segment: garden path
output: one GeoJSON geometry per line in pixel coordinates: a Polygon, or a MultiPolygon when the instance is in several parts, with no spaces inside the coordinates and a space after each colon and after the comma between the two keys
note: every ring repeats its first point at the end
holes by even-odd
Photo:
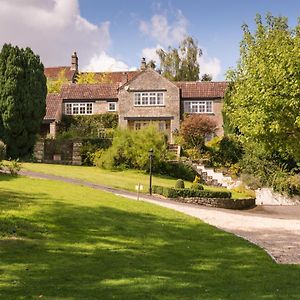
{"type": "MultiPolygon", "coordinates": [[[[180,203],[154,196],[143,195],[139,199],[182,212],[186,214],[200,219],[207,223],[223,230],[239,236],[257,245],[266,250],[269,255],[278,263],[289,264],[300,264],[300,206],[257,206],[256,208],[242,211],[230,210],[180,203]]],[[[76,179],[22,170],[19,174],[31,177],[62,181],[74,184],[82,185],[116,194],[131,199],[137,199],[136,193],[117,189],[76,179]]]]}

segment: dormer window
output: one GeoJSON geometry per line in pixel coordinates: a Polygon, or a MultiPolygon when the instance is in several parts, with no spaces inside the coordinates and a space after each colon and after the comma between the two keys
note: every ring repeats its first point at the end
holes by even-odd
{"type": "Polygon", "coordinates": [[[137,92],[135,93],[134,94],[134,106],[163,106],[164,104],[164,93],[162,92],[137,92]]]}

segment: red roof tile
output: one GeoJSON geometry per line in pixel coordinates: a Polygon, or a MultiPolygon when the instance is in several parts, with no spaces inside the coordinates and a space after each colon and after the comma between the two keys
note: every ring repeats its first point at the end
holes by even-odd
{"type": "Polygon", "coordinates": [[[47,95],[46,102],[46,114],[44,118],[44,120],[59,120],[61,115],[62,105],[62,99],[59,94],[55,93],[50,93],[47,95]]]}
{"type": "Polygon", "coordinates": [[[228,84],[227,82],[174,82],[181,90],[181,98],[185,99],[186,98],[223,98],[228,84]]]}
{"type": "Polygon", "coordinates": [[[54,80],[58,78],[61,72],[64,72],[65,77],[71,82],[75,73],[75,70],[71,70],[71,67],[67,66],[63,66],[59,67],[48,67],[44,69],[44,73],[47,78],[47,79],[51,79],[54,80]]]}
{"type": "Polygon", "coordinates": [[[61,95],[62,99],[67,100],[80,100],[103,99],[117,99],[118,90],[119,84],[103,83],[99,83],[97,84],[66,84],[62,86],[61,91],[61,95]]]}
{"type": "MultiPolygon", "coordinates": [[[[118,83],[123,84],[127,82],[137,76],[142,71],[138,70],[136,71],[131,71],[111,72],[94,72],[95,76],[95,79],[100,81],[100,80],[106,83],[118,83]]],[[[81,72],[84,73],[94,73],[92,72],[81,72]]]]}

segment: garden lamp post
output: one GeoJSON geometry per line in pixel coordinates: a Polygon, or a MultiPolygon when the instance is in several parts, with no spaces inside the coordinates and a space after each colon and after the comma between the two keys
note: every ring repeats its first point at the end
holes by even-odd
{"type": "Polygon", "coordinates": [[[149,173],[150,177],[149,188],[149,192],[151,196],[152,194],[152,171],[153,155],[153,150],[152,147],[149,151],[149,173]]]}

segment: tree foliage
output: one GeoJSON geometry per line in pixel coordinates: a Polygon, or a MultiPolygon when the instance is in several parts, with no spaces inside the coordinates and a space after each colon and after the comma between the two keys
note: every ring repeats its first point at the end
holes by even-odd
{"type": "Polygon", "coordinates": [[[215,132],[217,128],[217,125],[215,121],[207,116],[202,115],[198,114],[193,114],[195,115],[190,115],[185,118],[181,125],[180,133],[183,138],[185,143],[190,146],[192,147],[199,148],[204,145],[206,135],[211,134],[215,132]]]}
{"type": "Polygon", "coordinates": [[[76,83],[79,84],[87,84],[106,83],[110,83],[107,73],[103,73],[99,74],[96,78],[96,76],[94,72],[85,72],[77,75],[76,79],[76,83]]]}
{"type": "Polygon", "coordinates": [[[7,154],[12,158],[24,156],[32,150],[46,110],[46,103],[45,101],[47,92],[46,81],[43,64],[41,62],[39,56],[35,55],[30,48],[22,49],[13,46],[9,44],[5,44],[0,53],[0,138],[4,141],[7,146],[7,154]]]}
{"type": "Polygon", "coordinates": [[[58,78],[56,79],[47,79],[47,89],[48,93],[60,93],[62,85],[68,83],[69,81],[66,76],[66,70],[64,69],[58,73],[58,78]]]}
{"type": "Polygon", "coordinates": [[[212,81],[213,78],[211,74],[206,73],[202,75],[201,80],[201,81],[208,82],[212,81]]]}
{"type": "Polygon", "coordinates": [[[177,81],[195,81],[199,80],[199,75],[200,67],[198,62],[198,58],[203,54],[197,43],[192,37],[186,37],[180,44],[178,48],[169,47],[167,52],[162,49],[156,50],[160,60],[160,68],[163,76],[170,80],[177,81]]]}
{"type": "Polygon", "coordinates": [[[249,142],[263,144],[263,148],[270,153],[275,151],[284,156],[290,156],[299,161],[300,157],[300,149],[299,145],[300,133],[300,23],[293,29],[289,28],[287,17],[275,17],[269,14],[263,23],[261,16],[257,15],[255,32],[251,33],[247,25],[243,26],[243,38],[240,49],[240,60],[236,69],[229,72],[227,77],[231,80],[230,89],[225,101],[224,111],[229,120],[230,125],[239,133],[244,145],[249,142]]]}

